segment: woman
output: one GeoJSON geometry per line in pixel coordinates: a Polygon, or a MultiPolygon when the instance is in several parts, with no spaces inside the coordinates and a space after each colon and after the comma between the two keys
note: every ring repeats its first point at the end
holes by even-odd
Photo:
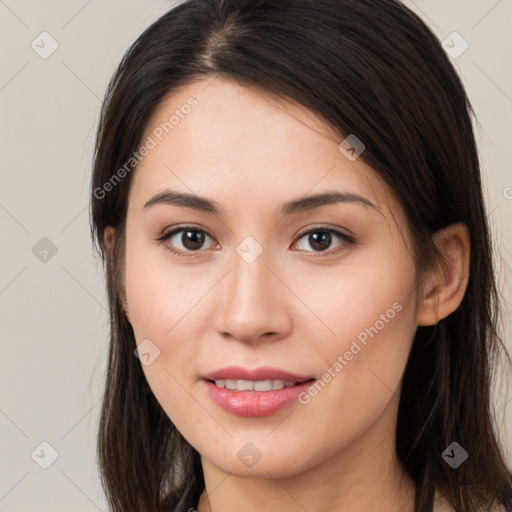
{"type": "Polygon", "coordinates": [[[111,321],[110,355],[98,442],[101,476],[112,510],[222,512],[227,510],[350,511],[512,510],[512,478],[490,414],[490,389],[500,350],[507,356],[498,334],[499,307],[469,100],[457,75],[435,36],[416,15],[394,0],[189,0],[170,10],[143,33],[125,55],[107,90],[98,132],[91,191],[92,231],[106,265],[111,321]]]}

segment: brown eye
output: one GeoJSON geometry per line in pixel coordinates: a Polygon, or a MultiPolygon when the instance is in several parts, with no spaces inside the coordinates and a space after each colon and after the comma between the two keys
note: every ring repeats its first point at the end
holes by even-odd
{"type": "Polygon", "coordinates": [[[169,250],[179,256],[189,256],[189,253],[199,252],[205,248],[204,245],[207,238],[213,238],[203,230],[198,228],[182,226],[166,233],[156,240],[162,242],[166,242],[166,245],[169,250]]]}
{"type": "Polygon", "coordinates": [[[188,250],[192,250],[192,251],[200,249],[204,243],[205,239],[205,234],[197,230],[185,230],[181,232],[181,237],[178,237],[179,242],[188,250]]]}
{"type": "MultiPolygon", "coordinates": [[[[307,244],[312,250],[302,249],[305,252],[326,252],[337,239],[339,242],[338,247],[341,246],[341,250],[356,242],[353,238],[338,231],[330,228],[320,226],[303,233],[298,240],[305,239],[307,244]]],[[[338,250],[329,251],[329,254],[338,252],[338,250]]]]}

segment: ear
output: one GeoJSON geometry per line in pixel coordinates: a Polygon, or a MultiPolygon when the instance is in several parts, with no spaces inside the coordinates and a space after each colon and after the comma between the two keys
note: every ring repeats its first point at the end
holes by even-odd
{"type": "MultiPolygon", "coordinates": [[[[113,272],[117,272],[117,268],[118,262],[116,262],[114,257],[116,240],[116,230],[111,226],[107,226],[104,231],[104,241],[108,259],[113,272]]],[[[124,288],[122,281],[119,286],[120,287],[119,294],[119,299],[121,303],[127,317],[128,317],[128,305],[124,288]]]]}
{"type": "Polygon", "coordinates": [[[420,297],[417,315],[417,325],[422,326],[434,325],[457,309],[462,301],[466,290],[469,278],[470,244],[469,232],[465,223],[456,223],[435,233],[432,238],[443,258],[439,263],[439,269],[433,270],[426,280],[422,297],[420,297]]]}

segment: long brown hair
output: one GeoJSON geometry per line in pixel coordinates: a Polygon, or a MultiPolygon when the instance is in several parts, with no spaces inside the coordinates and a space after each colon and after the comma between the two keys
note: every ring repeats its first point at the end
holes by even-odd
{"type": "Polygon", "coordinates": [[[407,216],[417,268],[421,273],[437,262],[431,234],[455,222],[465,222],[470,232],[471,244],[469,285],[458,310],[432,327],[418,327],[404,375],[399,407],[396,446],[397,457],[416,485],[416,512],[431,512],[436,488],[446,495],[457,511],[472,512],[495,501],[512,511],[512,477],[499,444],[491,409],[492,382],[500,353],[511,363],[499,335],[499,292],[496,286],[492,247],[482,194],[480,169],[471,119],[474,114],[461,81],[437,38],[417,15],[395,0],[188,0],[171,9],[144,31],[127,52],[111,80],[103,104],[97,137],[91,191],[91,228],[96,247],[105,264],[111,324],[110,352],[97,442],[102,483],[113,512],[185,511],[196,506],[204,485],[200,457],[175,428],[151,392],[138,359],[134,356],[135,340],[119,299],[119,286],[122,280],[127,199],[133,170],[125,166],[139,146],[149,116],[168,93],[199,78],[220,76],[259,86],[306,106],[345,136],[354,133],[367,146],[361,157],[393,188],[407,216]],[[456,471],[440,455],[455,440],[471,455],[456,471]],[[109,256],[102,235],[109,224],[117,230],[115,251],[109,256]]]}

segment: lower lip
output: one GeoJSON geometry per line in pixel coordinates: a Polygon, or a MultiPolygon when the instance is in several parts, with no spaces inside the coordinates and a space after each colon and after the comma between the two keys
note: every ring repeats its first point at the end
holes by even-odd
{"type": "Polygon", "coordinates": [[[271,415],[281,410],[296,400],[301,393],[306,391],[315,381],[310,380],[300,384],[280,390],[266,391],[235,391],[218,387],[212,382],[204,380],[211,398],[215,403],[228,412],[241,416],[250,417],[261,417],[271,415]]]}

